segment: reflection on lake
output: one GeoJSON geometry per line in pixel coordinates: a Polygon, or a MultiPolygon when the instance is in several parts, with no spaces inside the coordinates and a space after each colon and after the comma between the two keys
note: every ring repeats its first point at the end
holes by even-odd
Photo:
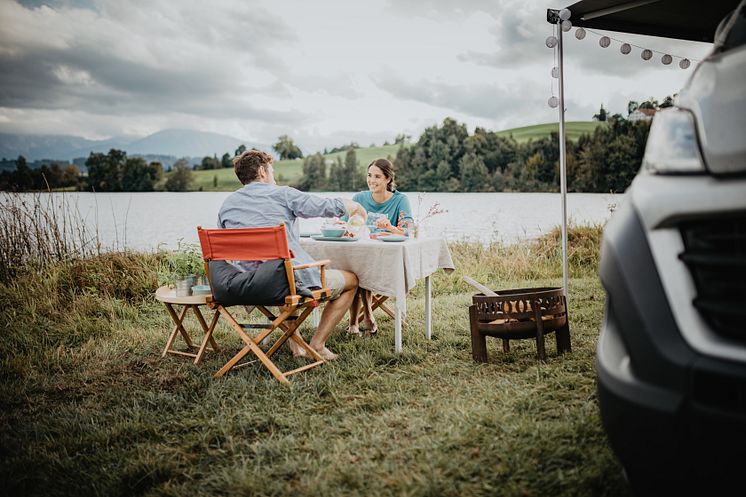
{"type": "MultiPolygon", "coordinates": [[[[97,228],[99,239],[104,247],[122,249],[153,250],[160,244],[173,248],[180,238],[187,243],[198,243],[196,229],[198,225],[208,228],[215,227],[219,208],[230,192],[191,192],[185,193],[154,192],[150,193],[67,193],[40,194],[55,197],[57,205],[62,195],[66,206],[76,209],[89,231],[97,228]]],[[[423,225],[424,236],[443,236],[450,240],[466,239],[485,242],[498,241],[509,243],[543,234],[561,224],[561,194],[555,193],[422,193],[422,202],[418,205],[418,193],[405,193],[410,200],[415,218],[424,216],[429,208],[436,203],[449,212],[430,217],[423,225]]],[[[567,196],[568,222],[572,225],[604,224],[610,216],[612,209],[623,200],[623,195],[574,193],[567,196]]],[[[316,231],[321,224],[322,219],[301,219],[301,231],[316,231]]],[[[353,193],[318,193],[325,197],[341,196],[350,199],[353,193]]]]}

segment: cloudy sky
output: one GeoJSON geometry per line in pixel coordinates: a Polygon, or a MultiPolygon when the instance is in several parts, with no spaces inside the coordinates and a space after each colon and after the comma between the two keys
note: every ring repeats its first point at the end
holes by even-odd
{"type": "MultiPolygon", "coordinates": [[[[159,0],[18,1],[0,0],[0,133],[71,134],[96,139],[122,135],[142,136],[167,128],[197,129],[231,135],[253,143],[272,144],[280,134],[290,134],[306,153],[355,141],[364,146],[391,141],[402,132],[417,138],[423,129],[451,116],[474,130],[475,125],[497,130],[557,120],[557,112],[545,103],[558,86],[550,75],[555,53],[543,44],[554,28],[545,22],[546,8],[563,8],[575,0],[315,0],[221,0],[217,1],[159,0]]],[[[638,47],[625,57],[619,53],[619,41],[602,50],[594,32],[579,42],[571,30],[565,44],[566,102],[568,120],[589,120],[602,104],[612,112],[626,113],[626,102],[675,94],[692,71],[659,63],[660,55],[642,62],[638,47]]],[[[600,32],[645,48],[696,60],[708,53],[708,44],[600,32]]]]}

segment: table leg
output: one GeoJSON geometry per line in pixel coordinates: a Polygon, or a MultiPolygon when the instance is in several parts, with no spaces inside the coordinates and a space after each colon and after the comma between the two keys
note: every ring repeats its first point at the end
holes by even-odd
{"type": "Polygon", "coordinates": [[[431,295],[432,291],[431,284],[431,277],[428,275],[425,279],[425,285],[426,289],[425,298],[425,315],[426,323],[425,334],[427,339],[430,340],[432,333],[432,310],[431,301],[432,297],[431,295]]]}
{"type": "Polygon", "coordinates": [[[193,306],[193,310],[195,315],[201,326],[205,335],[205,341],[209,341],[211,347],[213,351],[218,351],[219,349],[216,342],[212,336],[212,332],[219,316],[219,312],[216,310],[211,324],[209,328],[203,316],[199,310],[199,306],[193,306]]]}
{"type": "Polygon", "coordinates": [[[211,346],[213,351],[219,350],[217,345],[212,336],[212,334],[215,328],[220,315],[220,313],[216,310],[208,328],[200,313],[200,322],[203,326],[205,333],[204,337],[195,359],[194,364],[199,364],[207,348],[208,342],[211,346]]]}
{"type": "Polygon", "coordinates": [[[395,317],[395,353],[402,353],[402,328],[401,309],[399,305],[399,301],[398,297],[395,301],[395,307],[394,311],[395,317]]]}
{"type": "Polygon", "coordinates": [[[317,329],[320,323],[320,314],[319,307],[316,307],[312,312],[311,319],[313,327],[317,329]]]}
{"type": "Polygon", "coordinates": [[[171,348],[176,338],[177,334],[181,333],[190,348],[192,345],[191,341],[186,331],[183,327],[182,322],[190,306],[186,304],[179,315],[177,315],[173,307],[170,303],[164,303],[165,306],[172,319],[175,324],[173,331],[170,335],[165,348],[162,354],[164,358],[171,348]]]}

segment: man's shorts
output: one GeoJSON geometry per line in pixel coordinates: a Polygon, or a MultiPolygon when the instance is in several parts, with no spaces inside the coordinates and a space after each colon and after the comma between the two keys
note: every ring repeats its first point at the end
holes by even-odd
{"type": "Polygon", "coordinates": [[[326,285],[331,291],[331,295],[330,300],[334,300],[338,298],[341,294],[344,289],[345,285],[345,279],[343,273],[338,270],[328,269],[325,271],[326,285]]]}

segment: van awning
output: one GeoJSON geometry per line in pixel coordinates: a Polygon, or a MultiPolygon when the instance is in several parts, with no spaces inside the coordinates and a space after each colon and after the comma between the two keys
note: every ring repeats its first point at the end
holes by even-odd
{"type": "MultiPolygon", "coordinates": [[[[723,18],[738,6],[740,0],[582,0],[566,7],[572,12],[571,22],[573,26],[678,39],[706,42],[713,42],[716,29],[723,18]]],[[[547,10],[547,21],[556,25],[558,10],[551,9],[547,10]]]]}

